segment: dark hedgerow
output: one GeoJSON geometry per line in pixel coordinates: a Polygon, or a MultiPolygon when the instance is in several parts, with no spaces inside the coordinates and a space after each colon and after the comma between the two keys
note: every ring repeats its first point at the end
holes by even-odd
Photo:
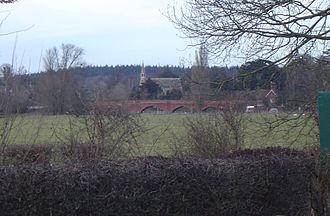
{"type": "Polygon", "coordinates": [[[25,144],[17,145],[12,144],[7,146],[6,146],[0,154],[0,161],[5,164],[7,163],[14,164],[29,164],[33,163],[36,164],[48,164],[51,162],[53,151],[53,146],[44,144],[45,145],[29,145],[25,144]]]}
{"type": "Polygon", "coordinates": [[[287,215],[304,216],[310,213],[310,201],[309,192],[311,168],[311,160],[305,154],[276,151],[274,154],[266,153],[260,157],[250,153],[250,157],[232,157],[225,159],[204,160],[200,159],[184,159],[153,157],[140,158],[127,161],[93,161],[56,167],[37,165],[22,165],[18,166],[4,165],[0,167],[0,215],[123,215],[127,216],[134,215],[187,215],[191,216],[198,215],[258,216],[287,215]]]}

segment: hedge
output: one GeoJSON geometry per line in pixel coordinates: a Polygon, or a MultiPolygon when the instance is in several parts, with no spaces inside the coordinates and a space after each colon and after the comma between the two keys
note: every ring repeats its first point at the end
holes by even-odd
{"type": "Polygon", "coordinates": [[[49,165],[0,165],[0,215],[111,215],[140,216],[155,215],[207,215],[242,216],[246,215],[263,216],[288,215],[292,216],[309,215],[310,209],[310,197],[309,193],[312,167],[311,159],[304,153],[290,150],[268,149],[269,150],[244,152],[220,159],[207,160],[188,158],[184,159],[156,157],[147,157],[124,161],[93,161],[69,164],[53,167],[49,165]]]}

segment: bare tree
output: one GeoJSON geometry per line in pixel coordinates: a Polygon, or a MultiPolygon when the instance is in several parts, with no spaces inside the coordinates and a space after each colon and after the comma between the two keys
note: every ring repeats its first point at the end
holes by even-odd
{"type": "Polygon", "coordinates": [[[8,144],[15,140],[13,135],[14,129],[21,125],[19,121],[23,118],[18,118],[20,113],[26,110],[29,96],[28,86],[26,81],[23,78],[22,74],[18,74],[24,71],[24,68],[14,69],[10,64],[5,64],[0,67],[0,114],[0,154],[3,154],[8,144]]]}
{"type": "Polygon", "coordinates": [[[304,114],[313,117],[317,126],[319,123],[318,118],[317,91],[326,91],[330,89],[330,61],[328,60],[328,56],[325,55],[318,58],[313,57],[304,55],[306,56],[296,56],[285,68],[288,77],[286,82],[285,91],[285,97],[286,107],[290,110],[299,111],[300,114],[304,114]]]}
{"type": "Polygon", "coordinates": [[[186,0],[181,8],[172,7],[174,8],[168,11],[168,16],[178,29],[180,29],[186,37],[194,39],[198,41],[195,45],[202,44],[206,46],[214,56],[230,59],[234,57],[243,57],[249,60],[260,58],[271,60],[276,63],[281,62],[287,62],[296,53],[301,53],[309,51],[317,52],[322,51],[329,46],[330,38],[330,27],[328,17],[330,14],[330,2],[326,0],[221,0],[186,0]]]}
{"type": "Polygon", "coordinates": [[[130,95],[130,89],[129,89],[127,84],[123,82],[119,82],[113,87],[107,91],[108,95],[107,98],[111,100],[128,100],[130,95]]]}
{"type": "Polygon", "coordinates": [[[83,59],[84,51],[83,49],[72,44],[62,44],[59,48],[55,47],[48,49],[44,58],[44,67],[46,72],[41,76],[39,84],[39,94],[42,104],[47,106],[53,114],[62,114],[67,111],[71,109],[73,101],[79,101],[79,97],[80,93],[79,90],[78,77],[69,72],[71,68],[77,67],[85,64],[83,59]]]}
{"type": "Polygon", "coordinates": [[[84,59],[83,61],[84,49],[72,44],[60,44],[62,45],[58,48],[59,47],[54,47],[46,50],[46,54],[43,60],[44,61],[44,65],[45,71],[52,71],[67,70],[74,67],[81,66],[85,64],[85,63],[84,59]]]}
{"type": "Polygon", "coordinates": [[[26,110],[30,93],[28,87],[28,83],[25,79],[24,73],[26,73],[23,67],[16,70],[14,70],[12,66],[8,64],[3,64],[0,68],[0,74],[1,72],[0,81],[0,111],[4,114],[17,113],[21,113],[26,110]]]}

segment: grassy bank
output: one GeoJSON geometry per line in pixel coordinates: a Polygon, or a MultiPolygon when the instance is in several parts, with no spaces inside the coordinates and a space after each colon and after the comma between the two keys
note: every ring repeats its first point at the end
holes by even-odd
{"type": "MultiPolygon", "coordinates": [[[[264,115],[250,114],[243,117],[244,139],[244,148],[258,148],[276,146],[287,147],[291,147],[299,149],[310,147],[318,143],[317,137],[318,129],[314,126],[313,122],[306,117],[295,119],[292,116],[290,121],[285,121],[273,115],[264,115]]],[[[15,121],[9,135],[8,140],[8,144],[57,144],[66,142],[70,134],[80,136],[82,140],[86,139],[86,134],[80,131],[81,124],[79,120],[71,116],[49,116],[27,115],[21,115],[16,117],[15,121]],[[70,126],[76,127],[73,130],[70,126]]],[[[183,115],[176,114],[172,115],[141,115],[144,131],[141,135],[137,137],[137,142],[141,144],[142,148],[139,154],[144,155],[163,155],[168,156],[172,154],[173,143],[184,136],[186,129],[185,125],[188,118],[194,118],[197,114],[189,115],[183,115]]],[[[4,126],[4,119],[1,119],[1,125],[4,126]]]]}

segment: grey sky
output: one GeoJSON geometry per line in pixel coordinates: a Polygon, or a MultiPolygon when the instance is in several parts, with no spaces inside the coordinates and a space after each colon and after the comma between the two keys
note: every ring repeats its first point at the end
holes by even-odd
{"type": "MultiPolygon", "coordinates": [[[[172,4],[174,0],[51,0],[20,0],[12,5],[1,5],[0,17],[3,19],[8,15],[0,28],[0,33],[6,33],[32,27],[28,30],[18,33],[15,57],[16,67],[22,64],[32,72],[37,72],[40,56],[47,48],[65,43],[72,43],[85,49],[87,63],[94,65],[140,64],[142,60],[148,65],[178,65],[184,62],[186,66],[190,65],[194,49],[185,49],[190,42],[177,36],[181,33],[161,14],[172,4]]],[[[0,37],[0,63],[12,63],[12,54],[15,42],[16,34],[0,37]]]]}

